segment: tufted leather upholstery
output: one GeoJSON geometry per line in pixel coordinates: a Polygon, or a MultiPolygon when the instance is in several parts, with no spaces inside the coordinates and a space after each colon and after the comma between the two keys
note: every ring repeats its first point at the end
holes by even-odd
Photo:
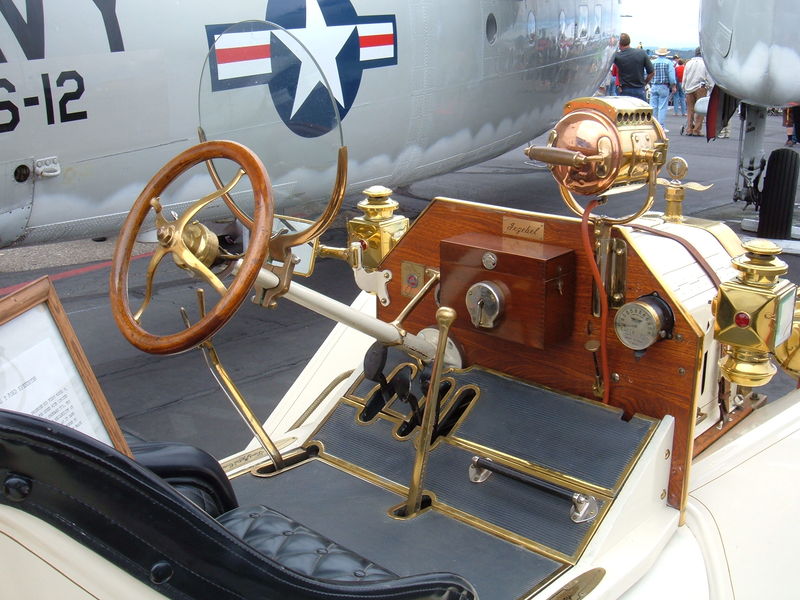
{"type": "Polygon", "coordinates": [[[31,514],[68,535],[168,598],[230,600],[254,599],[263,600],[477,600],[477,594],[466,580],[451,573],[431,573],[399,577],[284,516],[265,508],[237,509],[215,521],[154,473],[110,447],[69,428],[35,417],[0,409],[0,504],[31,514]],[[297,542],[278,543],[274,532],[281,522],[298,535],[297,542]],[[331,554],[330,560],[317,558],[331,554]]]}
{"type": "Polygon", "coordinates": [[[275,510],[262,506],[234,509],[217,520],[230,531],[268,557],[295,571],[315,578],[342,581],[376,581],[397,578],[395,574],[377,565],[275,510]]]}

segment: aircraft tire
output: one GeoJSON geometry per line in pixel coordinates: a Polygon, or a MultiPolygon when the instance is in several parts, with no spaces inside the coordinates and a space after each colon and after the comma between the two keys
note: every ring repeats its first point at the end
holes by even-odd
{"type": "Polygon", "coordinates": [[[800,155],[792,149],[786,148],[781,148],[773,151],[770,155],[767,166],[759,212],[758,236],[767,238],[780,239],[791,239],[794,203],[800,170],[800,155]]]}

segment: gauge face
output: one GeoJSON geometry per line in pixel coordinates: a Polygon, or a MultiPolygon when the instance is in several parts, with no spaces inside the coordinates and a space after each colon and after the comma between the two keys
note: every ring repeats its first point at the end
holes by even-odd
{"type": "Polygon", "coordinates": [[[647,302],[642,298],[624,305],[619,309],[615,317],[614,325],[617,336],[624,345],[634,350],[644,350],[660,339],[664,324],[662,316],[647,302]]]}

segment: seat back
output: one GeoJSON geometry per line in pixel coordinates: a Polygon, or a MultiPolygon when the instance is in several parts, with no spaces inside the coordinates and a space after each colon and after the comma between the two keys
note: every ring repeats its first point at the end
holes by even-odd
{"type": "Polygon", "coordinates": [[[219,462],[206,452],[194,446],[175,442],[167,442],[136,440],[126,435],[129,447],[137,463],[144,466],[164,480],[183,495],[199,506],[213,517],[234,509],[238,506],[234,491],[219,462]]]}
{"type": "Polygon", "coordinates": [[[297,572],[261,554],[175,490],[153,472],[106,445],[72,429],[29,415],[0,410],[0,503],[35,516],[77,540],[165,596],[174,598],[275,599],[369,598],[375,600],[469,600],[477,597],[470,584],[456,575],[436,573],[365,582],[347,582],[317,579],[297,572]]]}

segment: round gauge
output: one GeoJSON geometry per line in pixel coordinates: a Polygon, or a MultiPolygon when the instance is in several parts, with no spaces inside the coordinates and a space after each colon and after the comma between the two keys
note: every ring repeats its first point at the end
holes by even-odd
{"type": "Polygon", "coordinates": [[[678,157],[674,157],[667,163],[666,167],[668,174],[675,180],[679,180],[685,177],[688,171],[688,164],[685,159],[678,157]]]}
{"type": "Polygon", "coordinates": [[[614,326],[617,337],[625,346],[634,350],[644,350],[670,334],[674,323],[674,316],[668,304],[658,296],[653,294],[641,297],[634,301],[627,303],[620,308],[615,317],[614,326]]]}

